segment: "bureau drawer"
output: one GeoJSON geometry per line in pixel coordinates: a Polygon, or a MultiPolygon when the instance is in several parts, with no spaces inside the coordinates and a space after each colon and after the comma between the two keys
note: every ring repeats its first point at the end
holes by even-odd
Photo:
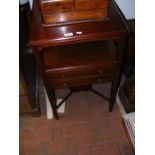
{"type": "Polygon", "coordinates": [[[73,87],[83,85],[87,85],[91,84],[104,82],[112,80],[116,74],[116,68],[115,66],[111,67],[102,68],[86,69],[81,70],[79,69],[74,70],[70,71],[52,72],[46,72],[46,77],[47,75],[48,82],[51,88],[58,88],[73,87]]]}
{"type": "Polygon", "coordinates": [[[46,70],[45,73],[47,77],[54,79],[59,79],[64,81],[77,78],[88,77],[98,77],[105,76],[107,74],[114,74],[116,70],[116,63],[114,66],[114,64],[111,66],[103,66],[105,67],[100,66],[99,68],[99,66],[92,68],[87,67],[89,68],[86,67],[86,66],[81,69],[80,67],[74,68],[62,68],[54,70],[46,70]]]}
{"type": "Polygon", "coordinates": [[[41,1],[40,2],[40,6],[43,14],[60,13],[73,11],[74,7],[74,0],[51,0],[45,1],[47,0],[43,0],[41,1]]]}
{"type": "MultiPolygon", "coordinates": [[[[43,14],[43,20],[45,24],[50,24],[55,25],[65,22],[70,23],[74,22],[78,23],[79,21],[81,22],[87,20],[96,20],[98,19],[103,20],[107,18],[108,14],[108,10],[106,9],[93,9],[91,10],[82,10],[70,12],[63,13],[59,13],[53,14],[54,13],[48,14],[43,14]]],[[[45,25],[47,26],[49,25],[45,25]]]]}
{"type": "Polygon", "coordinates": [[[81,86],[93,84],[98,83],[107,82],[112,80],[113,79],[111,74],[108,75],[108,74],[105,76],[99,76],[83,77],[79,77],[71,79],[63,80],[58,79],[54,79],[48,78],[48,82],[50,86],[50,88],[56,89],[61,88],[65,88],[72,87],[81,86]]]}
{"type": "Polygon", "coordinates": [[[89,10],[96,9],[94,10],[101,9],[107,9],[108,11],[108,6],[109,0],[76,0],[75,2],[75,6],[76,10],[81,10],[79,11],[84,10],[89,10]]]}

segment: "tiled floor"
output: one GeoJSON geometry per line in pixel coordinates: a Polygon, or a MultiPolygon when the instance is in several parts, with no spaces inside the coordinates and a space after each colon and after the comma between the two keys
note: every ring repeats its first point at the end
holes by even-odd
{"type": "MultiPolygon", "coordinates": [[[[66,110],[65,114],[61,114],[60,120],[47,120],[45,112],[44,102],[42,102],[42,116],[37,118],[29,116],[20,116],[20,155],[134,155],[134,153],[122,124],[122,119],[117,105],[116,104],[112,113],[108,113],[108,102],[90,92],[80,92],[72,95],[68,100],[66,104],[66,110]]],[[[107,87],[102,87],[100,84],[96,89],[103,91],[108,92],[107,87]]]]}

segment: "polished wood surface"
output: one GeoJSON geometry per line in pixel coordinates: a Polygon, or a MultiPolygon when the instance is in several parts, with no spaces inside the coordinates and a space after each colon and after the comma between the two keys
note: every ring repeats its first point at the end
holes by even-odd
{"type": "Polygon", "coordinates": [[[107,11],[106,9],[101,9],[97,10],[93,10],[89,11],[91,10],[85,11],[78,11],[78,14],[77,12],[65,13],[65,15],[59,14],[51,14],[53,15],[49,14],[43,15],[44,21],[44,26],[49,26],[54,25],[63,24],[67,22],[67,23],[71,23],[76,22],[76,23],[80,22],[84,22],[85,20],[89,20],[93,18],[95,20],[100,19],[101,21],[102,17],[104,20],[105,18],[106,17],[108,12],[107,11]],[[49,24],[50,25],[45,25],[45,24],[49,24]]]}
{"type": "Polygon", "coordinates": [[[75,6],[76,10],[87,10],[96,9],[94,10],[99,9],[104,9],[108,8],[109,0],[76,0],[75,2],[75,6]]]}
{"type": "Polygon", "coordinates": [[[47,0],[49,1],[45,0],[40,0],[39,3],[41,7],[41,10],[43,14],[58,13],[70,12],[73,11],[74,7],[74,0],[47,0]]]}
{"type": "Polygon", "coordinates": [[[50,46],[65,44],[69,44],[79,42],[85,42],[98,40],[105,39],[103,40],[116,38],[119,36],[123,36],[127,34],[126,27],[119,13],[118,14],[118,10],[115,6],[114,2],[111,2],[110,5],[109,20],[92,22],[79,23],[75,24],[71,24],[67,25],[50,27],[44,28],[41,23],[38,19],[39,14],[38,10],[37,5],[34,4],[31,27],[29,45],[32,46],[41,46],[45,45],[45,47],[50,46]],[[74,35],[69,37],[64,37],[64,33],[74,32],[74,35]],[[82,32],[82,35],[77,35],[76,32],[78,31],[82,32]]]}
{"type": "Polygon", "coordinates": [[[82,43],[73,45],[59,46],[49,48],[45,49],[44,54],[44,62],[45,68],[46,70],[51,69],[49,70],[55,71],[62,67],[63,66],[65,70],[73,68],[80,69],[84,67],[82,66],[87,66],[87,68],[91,68],[95,65],[97,66],[109,64],[110,61],[111,65],[113,62],[113,64],[117,62],[116,55],[116,49],[114,44],[112,40],[108,40],[110,41],[102,41],[87,43],[82,43]]]}
{"type": "Polygon", "coordinates": [[[108,8],[109,0],[39,0],[39,4],[40,10],[44,24],[58,24],[56,23],[62,24],[70,22],[78,21],[76,22],[87,20],[99,19],[99,18],[103,20],[104,18],[108,16],[108,8]]]}
{"type": "Polygon", "coordinates": [[[111,90],[111,94],[109,107],[109,111],[112,111],[115,102],[115,98],[119,82],[121,67],[124,53],[124,49],[126,40],[127,32],[126,26],[123,21],[123,20],[116,7],[114,1],[111,1],[110,6],[110,15],[108,20],[102,21],[97,21],[81,23],[67,24],[48,27],[43,27],[41,22],[37,19],[38,13],[37,5],[34,5],[33,11],[29,44],[33,49],[33,53],[35,57],[42,78],[56,119],[60,118],[59,117],[57,111],[56,99],[54,93],[54,89],[65,88],[71,88],[71,90],[76,87],[83,86],[91,85],[97,83],[112,82],[111,90]],[[66,33],[72,33],[72,36],[65,36],[66,33]]]}

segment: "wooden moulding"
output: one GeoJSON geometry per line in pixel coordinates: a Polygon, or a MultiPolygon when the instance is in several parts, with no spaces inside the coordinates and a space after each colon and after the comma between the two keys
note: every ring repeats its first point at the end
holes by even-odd
{"type": "Polygon", "coordinates": [[[104,20],[108,18],[108,16],[109,0],[37,0],[39,1],[38,5],[39,4],[40,11],[41,13],[43,26],[48,26],[57,25],[74,23],[88,21],[100,20],[104,20]]]}

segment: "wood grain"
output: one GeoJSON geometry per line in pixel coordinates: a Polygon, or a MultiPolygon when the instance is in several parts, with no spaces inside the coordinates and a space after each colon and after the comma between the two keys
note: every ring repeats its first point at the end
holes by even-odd
{"type": "Polygon", "coordinates": [[[109,0],[47,0],[39,0],[39,4],[40,10],[44,24],[53,24],[53,25],[58,23],[69,22],[77,21],[81,22],[81,20],[92,20],[101,18],[104,19],[107,17],[108,17],[109,4],[109,0]]]}

